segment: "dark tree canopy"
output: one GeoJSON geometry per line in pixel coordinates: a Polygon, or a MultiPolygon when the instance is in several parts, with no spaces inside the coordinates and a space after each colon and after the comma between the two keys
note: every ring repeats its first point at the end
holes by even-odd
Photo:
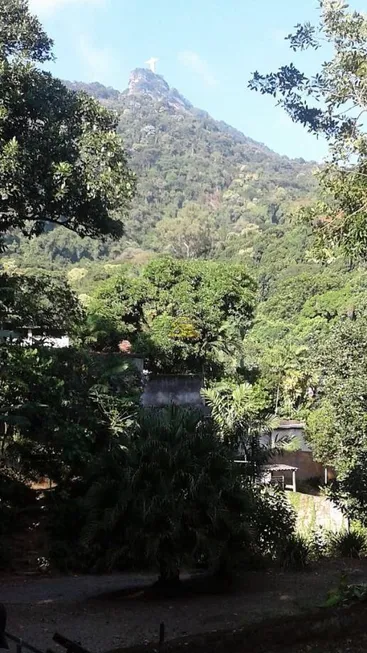
{"type": "Polygon", "coordinates": [[[38,327],[42,332],[49,333],[55,330],[70,334],[83,319],[83,312],[77,297],[65,280],[48,274],[33,274],[29,273],[25,275],[8,274],[3,272],[0,276],[0,327],[16,331],[20,328],[31,327],[38,327]]]}
{"type": "Polygon", "coordinates": [[[113,114],[85,94],[77,94],[69,90],[49,73],[39,70],[36,63],[52,58],[51,44],[37,20],[28,14],[27,3],[22,0],[5,0],[0,11],[0,186],[1,190],[0,219],[0,234],[19,228],[26,235],[37,235],[45,231],[47,224],[61,225],[83,236],[119,238],[123,232],[122,220],[134,191],[135,179],[129,169],[121,140],[115,132],[116,120],[113,114]]]}
{"type": "Polygon", "coordinates": [[[321,19],[319,26],[297,25],[295,33],[287,37],[294,51],[320,47],[324,40],[333,47],[333,57],[321,66],[321,70],[309,78],[292,63],[282,67],[276,72],[264,75],[255,72],[249,84],[250,88],[274,96],[294,121],[303,125],[312,133],[325,136],[329,144],[330,159],[320,172],[319,178],[324,197],[322,201],[303,211],[304,215],[314,226],[321,248],[341,246],[349,257],[367,257],[367,136],[363,117],[367,109],[367,18],[361,13],[348,11],[348,6],[343,2],[320,0],[321,19]]]}
{"type": "Polygon", "coordinates": [[[3,61],[11,56],[19,56],[33,61],[42,62],[53,59],[51,47],[53,43],[44,31],[37,17],[30,14],[28,6],[28,0],[1,0],[0,5],[0,56],[3,61]]]}

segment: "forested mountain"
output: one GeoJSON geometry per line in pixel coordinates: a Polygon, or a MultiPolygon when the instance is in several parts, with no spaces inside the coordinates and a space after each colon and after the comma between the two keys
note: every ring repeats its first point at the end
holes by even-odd
{"type": "Polygon", "coordinates": [[[243,262],[245,268],[258,282],[258,300],[254,325],[245,339],[245,364],[259,366],[267,377],[267,386],[277,385],[278,376],[285,373],[291,389],[284,390],[283,409],[291,413],[310,380],[309,369],[305,362],[328,335],[334,324],[354,311],[363,312],[365,304],[366,273],[364,269],[350,269],[347,262],[335,252],[329,260],[322,263],[313,256],[311,231],[292,218],[297,209],[314,200],[318,192],[313,174],[314,164],[279,156],[264,145],[254,141],[224,123],[216,121],[206,113],[195,108],[160,76],[144,69],[136,69],[131,75],[128,89],[122,93],[98,84],[68,84],[72,89],[87,91],[118,113],[118,128],[137,176],[138,192],[125,223],[125,237],[120,243],[102,245],[93,241],[84,241],[59,229],[27,245],[28,256],[33,262],[38,255],[31,249],[47,246],[46,259],[54,258],[54,263],[81,260],[79,267],[68,270],[68,279],[79,295],[94,295],[96,286],[104,279],[121,271],[110,263],[143,262],[154,253],[169,252],[179,258],[212,258],[243,262]],[[108,258],[108,264],[87,265],[84,256],[108,258]]]}
{"type": "Polygon", "coordinates": [[[29,243],[14,236],[8,251],[9,257],[20,256],[23,264],[57,265],[89,259],[125,260],[145,258],[145,251],[161,252],[168,251],[179,257],[199,257],[238,256],[257,260],[261,254],[263,238],[258,235],[270,229],[267,238],[279,240],[287,226],[291,210],[315,195],[316,190],[312,172],[314,165],[301,159],[293,160],[279,155],[224,123],[216,121],[205,112],[195,108],[177,90],[170,88],[164,78],[146,69],[136,69],[131,74],[128,87],[123,93],[96,83],[65,82],[70,89],[87,92],[118,113],[118,129],[130,158],[130,163],[137,176],[138,191],[125,226],[125,235],[119,243],[103,243],[81,238],[62,229],[52,229],[43,236],[29,243]]]}
{"type": "Polygon", "coordinates": [[[315,260],[312,251],[312,237],[307,227],[292,218],[298,208],[312,202],[318,191],[313,174],[314,164],[281,156],[222,122],[216,121],[205,112],[195,108],[177,90],[170,88],[164,78],[146,69],[136,69],[131,75],[128,87],[123,93],[96,83],[65,82],[70,89],[89,93],[117,114],[118,128],[137,178],[137,193],[125,221],[125,236],[116,242],[81,237],[63,228],[48,228],[45,234],[29,241],[14,235],[3,260],[4,266],[67,268],[67,278],[80,297],[89,297],[101,281],[119,272],[118,262],[144,263],[153,256],[166,252],[183,259],[210,258],[241,262],[258,283],[258,303],[255,326],[247,344],[248,359],[259,360],[259,355],[273,357],[272,346],[302,344],[308,346],[325,334],[335,319],[348,313],[356,293],[364,306],[365,272],[348,271],[347,263],[336,256],[327,263],[315,260]]]}

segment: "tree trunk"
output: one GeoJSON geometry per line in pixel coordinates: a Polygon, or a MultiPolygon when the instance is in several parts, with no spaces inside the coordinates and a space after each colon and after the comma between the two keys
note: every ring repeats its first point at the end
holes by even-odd
{"type": "Polygon", "coordinates": [[[179,577],[180,573],[178,568],[173,570],[165,563],[161,561],[160,565],[160,569],[159,582],[171,584],[172,583],[176,583],[179,581],[179,577]]]}
{"type": "Polygon", "coordinates": [[[182,584],[180,578],[180,573],[179,569],[172,570],[166,563],[161,561],[159,571],[159,577],[157,581],[154,585],[154,589],[161,593],[165,596],[175,596],[182,593],[182,584]]]}
{"type": "Polygon", "coordinates": [[[278,413],[279,404],[280,394],[280,383],[278,382],[276,393],[275,411],[276,416],[278,413]]]}

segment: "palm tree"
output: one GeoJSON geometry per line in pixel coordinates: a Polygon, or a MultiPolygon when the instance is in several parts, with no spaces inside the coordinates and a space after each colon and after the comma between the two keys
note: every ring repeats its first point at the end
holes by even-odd
{"type": "Polygon", "coordinates": [[[249,496],[243,483],[240,466],[236,465],[228,448],[215,434],[211,422],[195,411],[171,406],[167,408],[144,410],[140,413],[137,430],[118,459],[113,459],[109,469],[102,469],[99,477],[94,480],[86,498],[89,517],[84,540],[90,544],[102,537],[105,543],[108,566],[113,567],[122,560],[132,562],[141,567],[143,563],[155,567],[159,573],[159,584],[165,587],[178,585],[180,568],[185,564],[191,564],[202,556],[214,567],[218,567],[233,547],[243,546],[247,537],[246,520],[244,516],[249,509],[249,496]]]}
{"type": "Polygon", "coordinates": [[[202,393],[209,408],[220,438],[242,454],[247,462],[247,473],[253,478],[257,477],[261,466],[268,458],[269,452],[261,442],[261,437],[269,435],[278,424],[279,420],[267,412],[267,398],[262,391],[248,383],[236,384],[228,382],[222,382],[211,388],[207,389],[202,393]]]}
{"type": "Polygon", "coordinates": [[[311,382],[311,376],[309,371],[306,366],[308,354],[308,347],[301,345],[287,343],[270,347],[263,358],[263,364],[264,370],[274,376],[276,385],[275,408],[275,413],[278,414],[281,401],[283,399],[283,406],[289,416],[292,413],[301,399],[305,397],[308,387],[311,382]]]}

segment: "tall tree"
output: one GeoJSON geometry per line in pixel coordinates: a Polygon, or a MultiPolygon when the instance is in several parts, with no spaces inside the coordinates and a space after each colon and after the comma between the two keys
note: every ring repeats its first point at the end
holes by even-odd
{"type": "Polygon", "coordinates": [[[161,243],[164,242],[168,251],[179,258],[191,258],[208,257],[213,249],[215,238],[215,223],[213,218],[209,212],[194,204],[190,203],[178,211],[176,218],[166,218],[160,221],[156,228],[161,243]]]}
{"type": "Polygon", "coordinates": [[[281,67],[277,72],[264,75],[255,72],[249,84],[250,88],[274,96],[294,121],[303,125],[312,133],[325,136],[329,144],[329,160],[319,173],[319,179],[323,193],[323,200],[303,211],[304,217],[314,225],[320,248],[325,251],[331,246],[341,246],[350,257],[367,257],[367,138],[364,117],[367,107],[367,17],[360,13],[348,11],[348,5],[342,0],[320,0],[321,20],[316,27],[309,23],[296,25],[295,34],[290,34],[287,38],[293,50],[318,49],[325,40],[333,48],[333,57],[322,65],[321,70],[309,78],[292,63],[281,67]]]}
{"type": "Polygon", "coordinates": [[[70,91],[49,73],[39,69],[38,64],[53,60],[52,43],[43,30],[37,18],[29,13],[28,0],[0,0],[0,185],[1,193],[0,216],[0,236],[18,228],[26,235],[37,235],[45,231],[47,224],[63,226],[83,236],[120,237],[123,231],[122,218],[134,193],[135,179],[128,167],[126,157],[120,137],[115,133],[116,117],[87,95],[70,91]]]}
{"type": "Polygon", "coordinates": [[[327,465],[335,467],[337,472],[337,481],[333,488],[333,498],[349,515],[367,523],[366,467],[367,461],[367,358],[366,317],[362,316],[355,320],[345,319],[335,324],[331,333],[331,337],[324,341],[315,356],[320,378],[319,388],[314,403],[314,410],[308,417],[308,437],[311,443],[315,458],[327,465]]]}
{"type": "Polygon", "coordinates": [[[104,282],[96,290],[88,307],[92,335],[100,345],[99,326],[102,334],[108,332],[109,343],[115,348],[122,337],[130,337],[138,350],[144,348],[154,368],[166,371],[204,371],[211,373],[221,368],[223,362],[218,355],[219,351],[231,352],[231,347],[240,334],[244,334],[250,326],[253,310],[255,284],[242,265],[205,261],[180,261],[167,257],[153,260],[135,277],[128,273],[121,276],[116,276],[104,282]]]}
{"type": "Polygon", "coordinates": [[[83,312],[80,304],[75,294],[65,280],[49,274],[10,274],[0,272],[0,328],[9,329],[15,331],[19,328],[30,327],[38,327],[42,333],[49,333],[55,330],[70,334],[82,320],[83,312]]]}

